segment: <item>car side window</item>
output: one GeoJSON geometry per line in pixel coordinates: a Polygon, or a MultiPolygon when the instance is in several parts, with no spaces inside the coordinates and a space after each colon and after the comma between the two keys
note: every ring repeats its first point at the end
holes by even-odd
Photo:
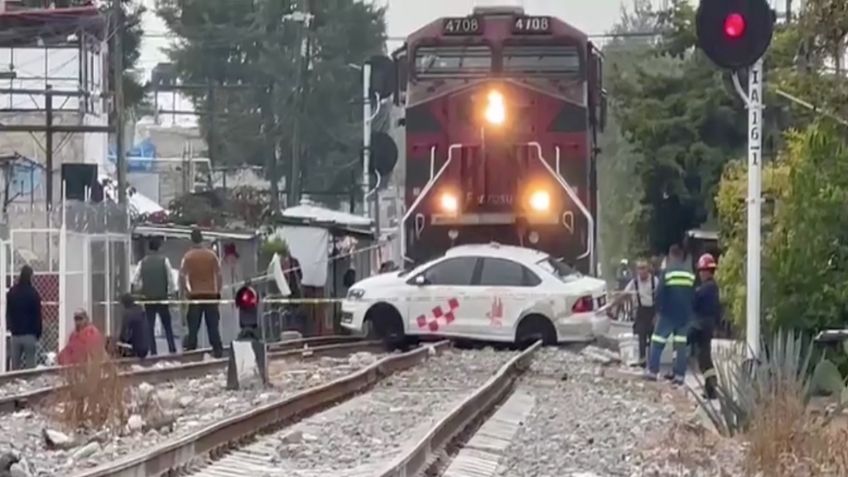
{"type": "Polygon", "coordinates": [[[524,266],[516,262],[510,260],[495,258],[484,258],[479,285],[484,286],[511,286],[515,287],[530,286],[535,286],[540,283],[540,279],[524,266]]]}
{"type": "Polygon", "coordinates": [[[472,280],[477,260],[475,257],[459,257],[446,260],[435,265],[424,272],[423,274],[428,284],[435,285],[470,286],[472,284],[472,280]]]}

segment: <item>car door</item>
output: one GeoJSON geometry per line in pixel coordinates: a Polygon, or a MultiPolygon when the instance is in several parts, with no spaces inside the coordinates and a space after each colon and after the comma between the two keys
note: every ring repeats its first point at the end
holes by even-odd
{"type": "Polygon", "coordinates": [[[479,279],[476,283],[478,290],[476,294],[477,307],[486,310],[473,324],[475,334],[487,335],[493,338],[512,339],[514,327],[524,309],[532,305],[534,290],[541,282],[538,276],[519,262],[503,258],[483,257],[479,279]]]}
{"type": "Polygon", "coordinates": [[[416,288],[411,292],[409,297],[407,330],[412,334],[457,334],[468,333],[476,313],[471,304],[470,299],[474,289],[472,285],[478,266],[478,259],[474,257],[451,257],[434,264],[410,279],[408,283],[416,288]]]}

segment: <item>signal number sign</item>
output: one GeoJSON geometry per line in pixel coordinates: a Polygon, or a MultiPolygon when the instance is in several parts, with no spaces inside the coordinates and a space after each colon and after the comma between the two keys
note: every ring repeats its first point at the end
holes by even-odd
{"type": "Polygon", "coordinates": [[[520,16],[515,18],[513,25],[513,34],[549,34],[551,30],[551,18],[547,16],[520,16]]]}
{"type": "Polygon", "coordinates": [[[482,24],[477,17],[466,17],[462,18],[448,18],[444,20],[443,29],[444,34],[449,35],[477,35],[482,33],[482,24]]]}

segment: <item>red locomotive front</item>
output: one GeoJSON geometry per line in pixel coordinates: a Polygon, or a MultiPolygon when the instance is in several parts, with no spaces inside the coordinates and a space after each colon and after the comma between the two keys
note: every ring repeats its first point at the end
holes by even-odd
{"type": "Polygon", "coordinates": [[[584,34],[562,21],[548,16],[528,16],[518,8],[479,8],[469,17],[440,19],[413,33],[395,57],[399,68],[406,109],[405,213],[401,227],[405,258],[417,263],[431,258],[455,245],[493,241],[540,249],[577,267],[584,273],[594,271],[596,234],[596,141],[603,114],[600,56],[584,34]]]}

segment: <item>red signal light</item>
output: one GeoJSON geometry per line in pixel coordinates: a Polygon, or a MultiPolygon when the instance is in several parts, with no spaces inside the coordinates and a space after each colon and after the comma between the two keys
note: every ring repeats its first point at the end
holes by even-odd
{"type": "Polygon", "coordinates": [[[238,293],[236,297],[236,304],[239,309],[251,309],[256,307],[258,303],[258,296],[256,292],[251,288],[242,288],[238,293]]]}
{"type": "Polygon", "coordinates": [[[731,13],[726,18],[724,24],[724,31],[727,37],[734,39],[739,39],[744,35],[746,28],[746,21],[743,15],[736,13],[731,13]]]}

